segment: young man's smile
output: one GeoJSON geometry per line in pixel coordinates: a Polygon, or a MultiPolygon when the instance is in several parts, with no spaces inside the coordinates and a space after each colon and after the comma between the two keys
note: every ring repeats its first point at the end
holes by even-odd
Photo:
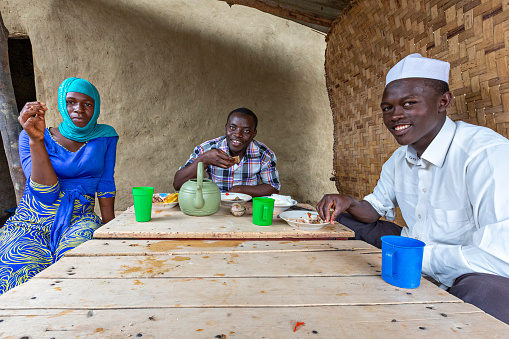
{"type": "Polygon", "coordinates": [[[256,135],[257,134],[254,118],[246,114],[235,112],[230,117],[225,125],[226,137],[231,156],[238,156],[243,157],[249,145],[256,135]]]}
{"type": "Polygon", "coordinates": [[[402,145],[411,145],[417,152],[419,156],[422,154],[441,129],[446,119],[446,109],[450,102],[451,96],[449,92],[442,95],[429,87],[422,78],[407,78],[394,81],[387,85],[383,94],[381,106],[383,113],[383,119],[384,123],[388,129],[393,135],[398,143],[402,145]]]}

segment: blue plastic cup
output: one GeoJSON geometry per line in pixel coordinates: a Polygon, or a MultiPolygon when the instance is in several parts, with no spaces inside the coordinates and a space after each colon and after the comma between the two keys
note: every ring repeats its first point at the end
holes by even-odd
{"type": "Polygon", "coordinates": [[[421,278],[423,254],[425,243],[416,239],[400,236],[391,235],[381,237],[382,245],[382,278],[388,283],[397,287],[410,289],[419,287],[421,278]]]}

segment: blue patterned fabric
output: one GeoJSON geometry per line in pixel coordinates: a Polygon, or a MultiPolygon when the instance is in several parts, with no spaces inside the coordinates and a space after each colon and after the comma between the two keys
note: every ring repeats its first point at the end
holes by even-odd
{"type": "Polygon", "coordinates": [[[15,215],[8,219],[3,228],[0,229],[0,294],[26,281],[62,257],[67,251],[92,238],[94,230],[101,226],[101,220],[94,212],[95,196],[106,198],[115,196],[116,189],[114,179],[114,171],[117,141],[117,137],[102,137],[89,140],[77,152],[70,152],[55,141],[47,128],[44,137],[45,145],[59,182],[52,186],[40,185],[30,180],[31,163],[29,139],[26,133],[22,130],[19,140],[20,159],[27,181],[23,197],[17,208],[15,215]],[[62,224],[53,226],[57,212],[61,209],[64,216],[62,224]],[[54,232],[54,227],[59,228],[54,232]]]}

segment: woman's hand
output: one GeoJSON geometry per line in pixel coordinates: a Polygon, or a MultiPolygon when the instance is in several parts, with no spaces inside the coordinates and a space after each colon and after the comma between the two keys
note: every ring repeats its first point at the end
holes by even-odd
{"type": "Polygon", "coordinates": [[[33,181],[39,184],[44,185],[51,186],[57,183],[58,179],[56,175],[45,146],[44,139],[45,130],[46,126],[44,118],[47,108],[45,103],[37,102],[27,102],[21,111],[18,120],[29,137],[31,161],[32,164],[30,176],[33,181]]]}
{"type": "Polygon", "coordinates": [[[28,135],[31,141],[41,141],[44,139],[44,135],[46,126],[44,118],[45,114],[47,110],[46,104],[41,102],[27,102],[21,111],[18,120],[25,131],[28,135]]]}

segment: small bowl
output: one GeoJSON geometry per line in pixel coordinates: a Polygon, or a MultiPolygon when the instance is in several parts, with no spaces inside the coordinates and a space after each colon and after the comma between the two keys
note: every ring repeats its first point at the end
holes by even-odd
{"type": "MultiPolygon", "coordinates": [[[[178,201],[174,201],[176,202],[166,203],[157,203],[153,202],[152,204],[152,208],[155,212],[156,211],[168,210],[174,207],[178,204],[178,201]]],[[[153,195],[157,195],[160,197],[164,199],[169,193],[157,193],[153,195]]]]}
{"type": "Polygon", "coordinates": [[[243,203],[251,200],[252,198],[251,196],[246,194],[240,193],[221,193],[221,205],[222,205],[229,208],[234,203],[243,203]]]}
{"type": "Polygon", "coordinates": [[[302,230],[315,230],[319,229],[328,224],[328,223],[311,224],[304,222],[299,222],[299,219],[303,219],[308,220],[317,216],[318,216],[318,212],[306,211],[287,211],[280,214],[279,213],[279,217],[287,222],[291,227],[302,230]]]}
{"type": "Polygon", "coordinates": [[[283,212],[287,210],[291,207],[297,204],[297,201],[292,199],[292,204],[278,205],[275,204],[274,207],[274,216],[276,216],[283,212]]]}

